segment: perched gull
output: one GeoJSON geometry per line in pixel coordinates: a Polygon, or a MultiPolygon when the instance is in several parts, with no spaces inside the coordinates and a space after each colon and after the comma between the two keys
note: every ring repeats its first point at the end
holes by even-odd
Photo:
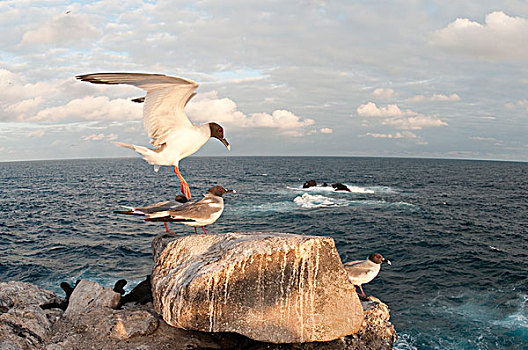
{"type": "Polygon", "coordinates": [[[204,226],[214,223],[222,214],[224,207],[224,202],[222,196],[226,193],[237,193],[233,190],[228,190],[220,186],[215,186],[210,188],[207,194],[199,201],[188,202],[180,206],[173,209],[147,214],[148,218],[144,220],[147,221],[179,222],[186,225],[193,226],[195,230],[195,233],[198,233],[196,227],[202,226],[204,233],[207,234],[204,226]]]}
{"type": "Polygon", "coordinates": [[[373,253],[365,260],[361,260],[349,262],[344,264],[344,267],[348,274],[349,281],[359,287],[362,293],[363,297],[367,297],[366,296],[362,288],[362,284],[368,283],[374,279],[379,273],[382,261],[387,263],[387,264],[391,265],[390,261],[382,257],[382,255],[377,253],[373,253]]]}
{"type": "Polygon", "coordinates": [[[80,80],[97,84],[129,84],[147,91],[145,98],[134,99],[138,102],[145,102],[143,110],[144,126],[148,134],[152,138],[151,143],[155,149],[118,142],[113,142],[117,145],[135,150],[150,164],[154,165],[156,172],[161,165],[174,166],[174,171],[180,180],[182,193],[190,200],[191,195],[189,186],[181,174],[178,165],[180,160],[191,155],[197,151],[212,137],[219,139],[229,151],[230,145],[224,137],[224,130],[219,124],[212,122],[200,125],[193,125],[185,113],[184,108],[191,98],[196,95],[195,91],[199,84],[193,81],[177,77],[158,74],[132,73],[96,73],[76,76],[80,80]]]}
{"type": "MultiPolygon", "coordinates": [[[[127,206],[128,210],[124,210],[114,211],[114,213],[129,215],[146,215],[162,211],[172,210],[180,206],[188,201],[186,197],[182,195],[177,195],[173,201],[165,201],[159,202],[142,207],[128,207],[127,206]]],[[[171,233],[166,222],[164,222],[165,228],[167,233],[171,233]]]]}

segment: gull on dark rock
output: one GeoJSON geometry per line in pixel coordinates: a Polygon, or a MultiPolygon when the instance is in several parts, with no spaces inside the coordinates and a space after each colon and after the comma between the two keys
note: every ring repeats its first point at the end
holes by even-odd
{"type": "Polygon", "coordinates": [[[368,283],[374,279],[378,274],[380,270],[382,262],[385,262],[391,266],[391,262],[383,257],[381,254],[376,253],[372,253],[366,260],[361,260],[349,262],[344,264],[344,267],[348,275],[349,281],[360,288],[363,297],[366,298],[366,296],[362,288],[362,284],[368,283]]]}
{"type": "Polygon", "coordinates": [[[190,200],[191,196],[189,185],[180,173],[179,166],[180,160],[191,155],[197,151],[211,138],[217,138],[230,150],[230,146],[224,135],[224,130],[219,124],[212,122],[200,125],[193,125],[186,115],[184,108],[191,98],[196,95],[195,91],[200,85],[192,80],[160,74],[132,73],[96,73],[76,76],[80,80],[96,84],[129,84],[147,91],[145,98],[134,99],[135,103],[144,101],[143,115],[144,119],[144,126],[148,134],[152,138],[151,143],[155,148],[151,149],[146,147],[118,142],[113,142],[117,145],[131,149],[142,155],[144,160],[155,166],[156,171],[161,165],[174,166],[174,171],[180,180],[182,193],[190,200]]]}
{"type": "Polygon", "coordinates": [[[144,220],[147,221],[178,222],[195,228],[195,233],[197,233],[196,228],[197,227],[201,226],[205,234],[206,234],[205,226],[214,223],[222,214],[224,207],[224,201],[222,196],[227,193],[237,193],[233,190],[228,190],[220,186],[212,186],[209,190],[200,201],[187,202],[180,206],[169,210],[165,210],[147,214],[148,218],[144,220]]]}

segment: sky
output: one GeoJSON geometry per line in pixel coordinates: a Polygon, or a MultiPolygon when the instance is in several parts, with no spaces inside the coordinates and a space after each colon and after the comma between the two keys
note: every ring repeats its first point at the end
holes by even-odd
{"type": "Polygon", "coordinates": [[[115,146],[111,141],[148,145],[149,139],[142,123],[142,105],[130,101],[145,94],[133,86],[96,85],[76,80],[75,75],[100,72],[144,72],[179,76],[199,82],[198,95],[185,107],[190,119],[197,124],[214,121],[222,125],[232,148],[229,153],[221,143],[212,138],[196,155],[228,156],[307,155],[486,159],[528,161],[528,2],[511,0],[421,1],[336,1],[141,1],[137,0],[83,1],[16,1],[0,1],[0,144],[0,161],[136,156],[133,151],[115,146]]]}

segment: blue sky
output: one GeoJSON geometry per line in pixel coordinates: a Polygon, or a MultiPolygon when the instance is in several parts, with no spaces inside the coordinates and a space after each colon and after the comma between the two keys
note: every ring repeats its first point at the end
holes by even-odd
{"type": "MultiPolygon", "coordinates": [[[[524,1],[262,1],[258,2],[238,1],[0,1],[0,24],[3,34],[0,47],[0,83],[3,93],[0,103],[0,161],[69,158],[135,156],[132,151],[113,146],[112,140],[145,145],[149,142],[141,120],[141,106],[129,100],[142,95],[142,91],[132,87],[92,85],[75,80],[74,75],[97,72],[149,72],[181,76],[201,83],[197,95],[186,108],[194,123],[216,121],[223,125],[232,147],[231,155],[313,155],[380,156],[528,160],[528,3],[524,1]]],[[[197,155],[225,155],[226,149],[213,139],[197,155]]]]}

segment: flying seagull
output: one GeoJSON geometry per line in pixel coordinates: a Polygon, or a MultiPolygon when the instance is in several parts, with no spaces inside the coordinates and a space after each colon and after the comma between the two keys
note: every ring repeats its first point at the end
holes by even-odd
{"type": "MultiPolygon", "coordinates": [[[[146,90],[147,94],[144,98],[144,106],[143,110],[144,126],[148,134],[152,138],[151,143],[155,148],[151,149],[146,147],[116,142],[114,144],[131,149],[142,155],[144,160],[155,166],[156,172],[161,165],[174,166],[174,171],[180,180],[182,193],[189,199],[191,198],[190,187],[181,174],[178,166],[180,160],[191,155],[197,151],[212,137],[219,139],[229,151],[230,145],[224,137],[224,130],[219,124],[212,122],[200,125],[193,125],[186,115],[184,108],[191,98],[196,95],[195,91],[200,84],[187,79],[159,74],[133,73],[95,73],[75,76],[79,80],[97,84],[128,84],[146,90]]],[[[136,101],[141,103],[141,98],[136,101]]]]}
{"type": "Polygon", "coordinates": [[[344,264],[344,267],[347,272],[348,276],[350,282],[359,287],[362,293],[362,296],[366,298],[366,296],[362,288],[362,284],[368,283],[374,279],[379,273],[382,261],[387,263],[387,264],[391,265],[390,261],[382,257],[382,255],[377,253],[373,253],[365,260],[361,260],[349,262],[344,264]]]}
{"type": "MultiPolygon", "coordinates": [[[[113,212],[119,214],[132,215],[140,215],[144,216],[150,214],[162,211],[165,211],[177,208],[188,201],[186,197],[182,195],[177,195],[173,201],[165,201],[159,202],[145,206],[141,207],[127,207],[127,210],[121,210],[115,211],[113,212]]],[[[167,233],[171,233],[168,227],[167,222],[164,222],[165,228],[167,233]]]]}
{"type": "Polygon", "coordinates": [[[212,186],[209,190],[200,201],[194,201],[185,203],[173,209],[156,212],[147,214],[148,218],[145,221],[177,222],[194,227],[196,234],[197,232],[196,226],[197,227],[201,226],[205,234],[207,234],[204,226],[214,223],[222,214],[224,207],[224,201],[222,196],[227,193],[237,193],[233,190],[228,190],[220,186],[212,186]]]}

